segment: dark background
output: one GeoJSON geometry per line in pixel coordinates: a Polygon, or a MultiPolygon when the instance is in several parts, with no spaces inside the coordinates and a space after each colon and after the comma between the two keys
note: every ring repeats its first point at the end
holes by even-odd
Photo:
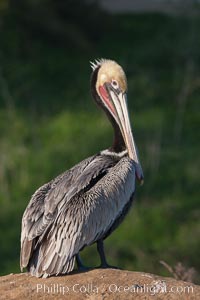
{"type": "MultiPolygon", "coordinates": [[[[200,198],[199,179],[200,160],[199,156],[200,134],[199,126],[200,114],[200,37],[199,33],[200,23],[199,6],[195,6],[191,9],[169,14],[148,12],[143,13],[111,14],[102,9],[96,1],[66,0],[2,0],[0,4],[0,271],[2,275],[12,272],[19,272],[20,235],[22,214],[33,192],[40,186],[83,159],[109,146],[112,139],[112,128],[103,114],[96,107],[91,99],[89,82],[91,70],[88,62],[100,57],[113,59],[122,65],[127,74],[129,90],[128,95],[131,120],[145,175],[145,183],[143,187],[137,186],[136,203],[123,224],[106,241],[106,247],[109,263],[131,270],[150,272],[169,276],[171,271],[176,276],[199,282],[200,216],[199,202],[200,198]],[[168,264],[167,268],[161,264],[160,260],[168,264]],[[192,276],[194,268],[196,273],[192,276]]],[[[98,265],[99,261],[94,246],[84,250],[83,256],[88,265],[98,265]]]]}

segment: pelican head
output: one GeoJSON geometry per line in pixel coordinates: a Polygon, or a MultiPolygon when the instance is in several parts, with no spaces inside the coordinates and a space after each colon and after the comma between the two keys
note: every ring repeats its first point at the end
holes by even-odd
{"type": "Polygon", "coordinates": [[[94,72],[96,72],[95,89],[99,99],[101,105],[113,118],[117,124],[119,128],[125,144],[129,157],[135,162],[136,166],[136,175],[138,180],[142,183],[144,178],[142,168],[140,164],[138,155],[132,132],[129,117],[127,106],[127,81],[126,76],[121,66],[112,60],[101,59],[91,64],[94,72]]]}

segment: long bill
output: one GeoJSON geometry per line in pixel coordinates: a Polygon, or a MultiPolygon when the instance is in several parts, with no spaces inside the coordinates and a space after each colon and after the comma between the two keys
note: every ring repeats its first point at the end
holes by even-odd
{"type": "Polygon", "coordinates": [[[136,176],[137,178],[140,182],[142,185],[144,178],[143,171],[140,163],[138,154],[135,142],[133,136],[131,128],[129,116],[127,106],[127,98],[126,94],[121,92],[118,94],[113,91],[110,91],[110,97],[115,111],[113,115],[118,124],[125,142],[127,149],[129,157],[135,162],[136,170],[136,176]]]}

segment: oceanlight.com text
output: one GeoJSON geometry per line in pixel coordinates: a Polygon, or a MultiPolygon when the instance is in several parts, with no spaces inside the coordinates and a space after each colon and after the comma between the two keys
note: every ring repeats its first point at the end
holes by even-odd
{"type": "Polygon", "coordinates": [[[56,283],[46,284],[36,284],[36,293],[53,294],[61,294],[63,295],[72,293],[76,293],[85,294],[83,293],[92,294],[97,294],[106,291],[112,294],[124,294],[128,293],[137,294],[147,294],[152,295],[168,293],[179,294],[190,294],[194,293],[192,285],[182,286],[167,286],[166,282],[158,280],[159,281],[154,281],[150,284],[135,284],[127,285],[129,284],[120,285],[113,283],[106,285],[100,287],[96,284],[92,283],[83,284],[75,283],[73,285],[69,286],[56,283]]]}

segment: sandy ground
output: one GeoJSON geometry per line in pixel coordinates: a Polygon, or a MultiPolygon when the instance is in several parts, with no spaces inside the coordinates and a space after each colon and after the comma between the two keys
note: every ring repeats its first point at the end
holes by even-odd
{"type": "Polygon", "coordinates": [[[0,300],[20,300],[24,299],[39,300],[55,299],[57,300],[68,299],[72,300],[85,299],[93,299],[97,300],[102,299],[115,299],[154,300],[164,299],[167,300],[195,300],[200,299],[200,286],[195,285],[190,283],[176,280],[172,278],[167,278],[145,273],[125,271],[113,269],[96,269],[82,273],[73,273],[69,275],[57,277],[52,277],[45,279],[32,277],[28,274],[12,274],[0,277],[0,300]]]}

